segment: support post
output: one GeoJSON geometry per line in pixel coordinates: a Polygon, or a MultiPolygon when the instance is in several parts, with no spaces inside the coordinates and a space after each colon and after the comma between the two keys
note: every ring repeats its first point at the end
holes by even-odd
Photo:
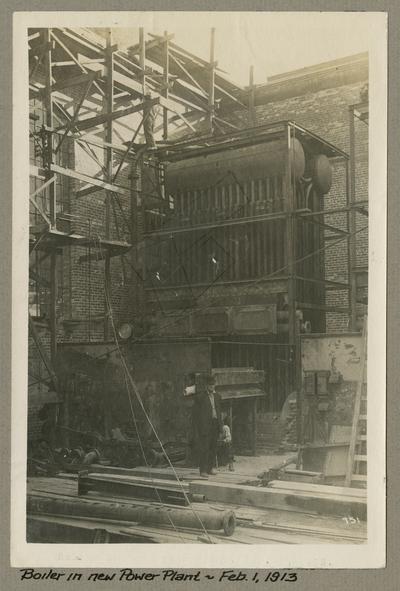
{"type": "MultiPolygon", "coordinates": [[[[106,113],[110,115],[105,124],[105,140],[108,145],[105,148],[105,161],[106,179],[109,183],[113,183],[113,148],[109,145],[113,143],[113,121],[112,117],[114,98],[113,69],[113,59],[112,36],[111,28],[107,34],[105,54],[106,86],[106,113]]],[[[104,341],[108,341],[109,331],[109,306],[107,300],[110,300],[111,284],[110,254],[107,249],[105,260],[105,268],[104,272],[105,290],[104,313],[104,341]]],[[[110,225],[111,215],[111,204],[112,194],[107,189],[105,203],[105,234],[106,240],[110,240],[111,236],[111,229],[110,225]]]]}
{"type": "Polygon", "coordinates": [[[252,452],[255,457],[257,454],[257,398],[253,398],[252,409],[252,421],[253,425],[252,444],[252,452]]]}
{"type": "Polygon", "coordinates": [[[209,129],[211,133],[214,131],[215,107],[215,68],[216,64],[215,59],[215,28],[211,28],[210,49],[209,79],[208,98],[208,119],[209,129]]]}
{"type": "MultiPolygon", "coordinates": [[[[54,156],[53,143],[53,127],[54,123],[53,114],[52,87],[52,46],[51,29],[49,28],[44,30],[44,42],[46,46],[44,57],[45,85],[44,96],[44,102],[46,126],[43,150],[43,165],[45,173],[45,183],[48,183],[49,198],[50,228],[55,230],[56,226],[56,191],[55,174],[51,168],[54,156]]],[[[56,313],[57,295],[57,254],[54,248],[51,253],[50,274],[50,308],[49,312],[50,330],[50,356],[53,364],[57,353],[57,317],[56,313]]]]}
{"type": "Polygon", "coordinates": [[[131,181],[131,244],[136,244],[132,251],[132,270],[135,275],[132,279],[133,292],[131,300],[132,304],[132,318],[142,318],[145,312],[142,308],[143,302],[144,260],[144,222],[141,187],[142,189],[141,158],[139,154],[138,157],[133,160],[130,177],[131,181]]]}
{"type": "Polygon", "coordinates": [[[287,157],[285,181],[286,195],[285,201],[287,216],[286,230],[288,285],[288,318],[289,344],[291,352],[292,370],[292,379],[291,377],[292,388],[296,393],[296,403],[297,412],[296,416],[297,436],[298,445],[301,445],[303,437],[302,431],[302,388],[301,365],[301,346],[299,326],[296,311],[297,302],[296,285],[297,266],[296,264],[297,220],[295,215],[296,203],[295,179],[292,173],[292,128],[289,123],[286,128],[287,132],[287,157]]]}
{"type": "Polygon", "coordinates": [[[356,262],[356,239],[355,235],[356,229],[356,213],[354,208],[355,200],[355,125],[354,108],[350,105],[349,110],[349,188],[347,202],[349,209],[349,231],[348,246],[349,260],[348,264],[349,272],[349,284],[350,288],[349,292],[350,306],[350,331],[357,331],[357,286],[355,270],[356,262]]]}
{"type": "MultiPolygon", "coordinates": [[[[164,35],[165,40],[164,43],[163,72],[163,87],[162,94],[167,100],[169,97],[169,41],[168,32],[165,30],[164,35]]],[[[168,139],[168,110],[165,106],[163,109],[163,139],[166,140],[168,139]]]]}
{"type": "Polygon", "coordinates": [[[144,32],[144,28],[140,26],[139,33],[139,59],[141,71],[142,81],[142,94],[144,98],[146,91],[146,52],[144,32]]]}
{"type": "Polygon", "coordinates": [[[254,66],[251,64],[249,72],[249,78],[248,99],[249,119],[249,123],[252,127],[256,125],[255,102],[255,98],[254,75],[254,66]]]}
{"type": "MultiPolygon", "coordinates": [[[[45,132],[46,136],[43,162],[45,173],[45,182],[47,182],[55,176],[51,169],[51,165],[53,161],[53,126],[54,122],[53,115],[52,86],[52,46],[51,29],[46,29],[44,33],[45,38],[44,41],[46,46],[44,58],[45,83],[44,96],[44,102],[46,126],[45,132]]],[[[55,182],[49,184],[49,204],[51,227],[53,230],[56,226],[56,191],[55,182]]]]}

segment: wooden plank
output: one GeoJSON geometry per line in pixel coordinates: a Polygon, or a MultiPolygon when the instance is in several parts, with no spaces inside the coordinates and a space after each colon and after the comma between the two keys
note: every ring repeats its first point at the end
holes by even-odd
{"type": "Polygon", "coordinates": [[[96,71],[94,71],[89,73],[85,73],[78,76],[74,76],[55,83],[51,88],[52,92],[58,91],[67,88],[83,84],[88,84],[91,80],[93,81],[99,78],[101,73],[96,71]]]}
{"type": "Polygon", "coordinates": [[[348,516],[349,515],[362,519],[366,519],[367,507],[365,499],[349,496],[340,496],[329,498],[318,493],[296,492],[288,493],[277,489],[206,481],[197,480],[190,483],[189,488],[190,493],[205,495],[207,501],[214,501],[234,503],[259,507],[284,509],[287,511],[310,512],[348,516]]]}
{"type": "Polygon", "coordinates": [[[29,167],[29,173],[32,177],[33,176],[38,179],[45,179],[45,173],[44,169],[34,165],[35,164],[30,164],[29,167]]]}
{"type": "Polygon", "coordinates": [[[353,474],[351,478],[351,481],[357,481],[366,482],[367,480],[367,475],[357,474],[353,474]]]}
{"type": "MultiPolygon", "coordinates": [[[[29,198],[30,203],[32,204],[42,217],[47,223],[49,227],[53,225],[50,219],[41,207],[31,195],[29,198]]],[[[44,184],[49,184],[49,181],[53,182],[54,178],[52,178],[44,184]]]]}
{"type": "Polygon", "coordinates": [[[96,186],[92,186],[94,185],[90,186],[87,186],[75,192],[75,196],[78,197],[84,197],[96,192],[100,189],[96,186]]]}
{"type": "Polygon", "coordinates": [[[321,485],[309,483],[293,482],[275,480],[268,483],[268,487],[271,487],[275,489],[281,489],[291,491],[297,491],[316,492],[320,494],[353,496],[358,497],[366,497],[366,492],[364,489],[334,486],[328,485],[321,485]]]}
{"type": "Polygon", "coordinates": [[[30,200],[31,200],[37,195],[47,188],[48,186],[54,182],[55,178],[54,176],[53,176],[40,186],[29,196],[30,200]]]}
{"type": "Polygon", "coordinates": [[[131,483],[134,484],[142,484],[150,486],[161,487],[168,489],[189,492],[189,485],[180,481],[159,478],[143,477],[131,475],[109,474],[105,475],[104,473],[91,472],[89,477],[95,477],[106,478],[110,481],[131,483]]]}
{"type": "MultiPolygon", "coordinates": [[[[80,131],[92,128],[117,119],[122,118],[134,113],[143,111],[143,102],[138,105],[134,105],[127,108],[114,111],[110,113],[101,114],[97,116],[79,120],[75,121],[74,127],[80,131]]],[[[151,103],[155,105],[159,103],[159,98],[154,98],[156,99],[151,99],[151,103]]],[[[57,129],[57,131],[65,128],[67,126],[62,126],[57,129]]]]}
{"type": "MultiPolygon", "coordinates": [[[[158,37],[155,39],[146,42],[145,47],[146,53],[150,50],[163,44],[167,40],[171,41],[175,35],[171,34],[164,33],[164,37],[158,37]]],[[[128,49],[129,55],[132,56],[140,53],[140,44],[136,44],[136,45],[128,49]]]]}
{"type": "Polygon", "coordinates": [[[205,98],[207,98],[207,94],[203,88],[201,86],[190,73],[176,57],[175,57],[171,52],[170,57],[173,61],[183,72],[195,87],[200,91],[201,95],[205,98]]]}
{"type": "Polygon", "coordinates": [[[332,425],[329,437],[329,442],[336,447],[327,450],[323,467],[323,472],[326,477],[339,476],[343,477],[345,475],[347,458],[348,454],[350,435],[351,437],[351,427],[344,425],[332,425]]]}
{"type": "MultiPolygon", "coordinates": [[[[114,470],[123,471],[121,474],[132,475],[145,478],[155,478],[175,481],[177,477],[181,481],[186,481],[194,480],[199,478],[199,474],[198,470],[189,468],[175,468],[175,474],[171,468],[152,468],[140,467],[129,469],[117,468],[110,466],[93,465],[92,467],[96,472],[103,473],[115,473],[114,470]]],[[[249,480],[249,475],[236,472],[220,472],[212,479],[227,481],[237,483],[243,482],[249,480]]]]}
{"type": "Polygon", "coordinates": [[[54,164],[52,164],[51,169],[52,171],[81,181],[90,184],[103,188],[112,192],[118,193],[124,195],[129,195],[129,190],[120,186],[115,185],[95,178],[83,173],[54,164]]]}

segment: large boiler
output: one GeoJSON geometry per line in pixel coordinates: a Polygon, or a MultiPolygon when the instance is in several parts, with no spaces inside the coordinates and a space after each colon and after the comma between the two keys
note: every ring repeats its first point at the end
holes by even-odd
{"type": "Polygon", "coordinates": [[[207,336],[213,340],[212,363],[214,367],[252,366],[265,371],[268,391],[282,389],[277,399],[288,394],[293,381],[292,352],[288,347],[289,319],[289,275],[295,283],[296,317],[303,330],[321,332],[325,331],[324,230],[321,218],[312,214],[323,209],[324,197],[332,187],[332,169],[329,156],[318,141],[307,141],[304,136],[287,138],[286,133],[258,141],[256,132],[254,140],[239,146],[233,142],[212,143],[171,157],[164,162],[164,191],[162,201],[149,201],[146,210],[146,223],[149,239],[146,244],[146,281],[150,314],[155,322],[160,322],[160,336],[207,336]],[[177,320],[165,323],[165,315],[177,320]]]}

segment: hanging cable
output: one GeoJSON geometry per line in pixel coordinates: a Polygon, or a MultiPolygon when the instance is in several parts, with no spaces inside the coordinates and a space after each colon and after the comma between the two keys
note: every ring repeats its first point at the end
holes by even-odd
{"type": "MultiPolygon", "coordinates": [[[[142,442],[134,411],[125,368],[124,366],[124,378],[129,402],[130,410],[142,455],[144,461],[146,465],[150,478],[154,485],[154,489],[159,501],[165,509],[165,507],[158,490],[154,483],[154,479],[150,471],[150,469],[142,442]]],[[[113,316],[109,294],[107,292],[106,285],[105,287],[105,299],[109,317],[113,328],[114,337],[117,345],[118,344],[113,316]]],[[[99,262],[103,255],[101,245],[100,238],[98,238],[98,251],[101,255],[97,257],[99,262]]],[[[173,528],[179,533],[169,514],[167,511],[167,516],[173,528]]],[[[179,537],[183,540],[182,536],[179,537]]]]}
{"type": "MultiPolygon", "coordinates": [[[[185,499],[208,539],[209,543],[213,543],[211,538],[200,517],[193,507],[179,478],[177,473],[151,420],[145,408],[140,394],[128,368],[124,355],[119,345],[109,293],[106,286],[104,286],[105,292],[105,298],[108,309],[108,316],[109,316],[116,345],[125,374],[125,378],[130,384],[141,409],[156,438],[165,457],[174,474],[176,480],[180,486],[185,499]]],[[[135,415],[128,386],[127,391],[133,420],[136,428],[144,460],[147,466],[147,460],[143,448],[138,428],[137,428],[135,415]]],[[[98,238],[98,245],[100,253],[102,252],[100,238],[98,238]]],[[[156,486],[155,487],[156,493],[160,500],[162,502],[156,486]]],[[[174,528],[176,529],[175,525],[173,524],[174,528]]],[[[170,516],[168,516],[170,521],[170,516]]]]}

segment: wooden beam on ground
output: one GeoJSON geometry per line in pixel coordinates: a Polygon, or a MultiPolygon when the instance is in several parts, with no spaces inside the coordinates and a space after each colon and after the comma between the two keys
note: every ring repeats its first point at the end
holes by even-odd
{"type": "Polygon", "coordinates": [[[311,483],[290,481],[273,480],[268,483],[268,487],[281,490],[290,491],[312,492],[320,494],[324,494],[333,496],[338,495],[351,496],[363,498],[366,498],[368,492],[364,489],[345,487],[311,483]]]}
{"type": "Polygon", "coordinates": [[[296,491],[287,492],[272,488],[213,482],[215,481],[193,480],[189,485],[189,493],[204,495],[206,501],[216,501],[256,507],[308,513],[320,513],[328,515],[350,516],[365,520],[367,513],[367,507],[366,498],[349,495],[327,495],[314,492],[296,491]]]}

